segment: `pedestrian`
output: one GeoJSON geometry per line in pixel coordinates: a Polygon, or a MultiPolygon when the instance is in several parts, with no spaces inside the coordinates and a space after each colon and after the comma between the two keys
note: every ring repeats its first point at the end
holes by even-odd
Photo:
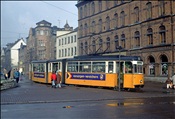
{"type": "Polygon", "coordinates": [[[60,76],[59,72],[57,72],[57,79],[56,84],[56,88],[59,88],[57,87],[61,88],[61,74],[60,76]]]}
{"type": "Polygon", "coordinates": [[[7,79],[8,77],[8,73],[5,67],[3,70],[4,78],[7,79]]]}
{"type": "Polygon", "coordinates": [[[175,72],[173,76],[172,77],[173,87],[175,90],[175,72]]]}
{"type": "Polygon", "coordinates": [[[51,75],[51,78],[52,88],[56,88],[55,84],[56,85],[57,76],[54,70],[51,75]]]}
{"type": "Polygon", "coordinates": [[[14,72],[14,77],[16,81],[17,84],[19,81],[20,73],[17,68],[14,72]]]}
{"type": "Polygon", "coordinates": [[[167,89],[172,88],[172,81],[168,75],[167,81],[166,79],[167,89]]]}

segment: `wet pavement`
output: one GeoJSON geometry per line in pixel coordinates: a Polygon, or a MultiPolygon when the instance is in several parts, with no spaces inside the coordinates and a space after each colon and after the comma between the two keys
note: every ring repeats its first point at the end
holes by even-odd
{"type": "Polygon", "coordinates": [[[29,80],[25,79],[20,81],[18,87],[6,90],[1,91],[1,119],[93,119],[119,119],[123,118],[134,119],[146,119],[150,118],[159,119],[171,119],[175,118],[175,90],[171,89],[166,89],[166,84],[162,83],[154,82],[145,82],[145,87],[140,91],[136,91],[132,90],[128,92],[129,91],[117,91],[112,89],[102,88],[87,87],[77,86],[66,86],[62,88],[56,88],[58,89],[51,88],[51,85],[48,85],[39,83],[35,83],[29,80]]]}
{"type": "Polygon", "coordinates": [[[168,97],[175,96],[175,90],[173,89],[166,89],[166,84],[162,83],[154,82],[145,82],[145,84],[144,88],[140,91],[119,91],[121,92],[112,89],[88,87],[76,86],[66,86],[62,88],[56,88],[58,89],[51,88],[51,85],[48,85],[39,83],[35,83],[30,80],[26,79],[23,80],[19,82],[19,86],[15,88],[2,91],[1,92],[1,105],[6,104],[27,103],[35,103],[58,102],[83,101],[81,100],[87,101],[92,100],[96,101],[101,100],[105,100],[126,99],[140,98],[161,97],[168,97]]]}

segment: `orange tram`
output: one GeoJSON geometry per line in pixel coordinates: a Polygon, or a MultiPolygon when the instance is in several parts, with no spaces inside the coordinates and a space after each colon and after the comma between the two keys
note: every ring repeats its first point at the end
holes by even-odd
{"type": "Polygon", "coordinates": [[[58,72],[61,76],[61,80],[62,84],[71,85],[77,85],[92,86],[103,87],[118,88],[118,87],[126,89],[139,88],[143,88],[144,86],[143,64],[143,62],[139,56],[122,56],[116,55],[114,56],[77,56],[73,58],[67,59],[54,60],[36,61],[32,61],[30,67],[29,66],[30,73],[29,78],[35,82],[48,83],[52,84],[51,83],[51,79],[50,78],[52,71],[58,71],[58,72]]]}

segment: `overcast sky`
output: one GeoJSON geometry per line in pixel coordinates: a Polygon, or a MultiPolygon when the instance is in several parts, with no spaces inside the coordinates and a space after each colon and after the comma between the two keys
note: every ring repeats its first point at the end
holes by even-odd
{"type": "Polygon", "coordinates": [[[66,19],[67,20],[69,25],[74,28],[78,27],[78,11],[76,6],[77,1],[1,1],[1,47],[5,47],[7,43],[14,43],[17,39],[21,38],[26,39],[29,33],[29,30],[31,27],[34,28],[36,27],[36,23],[45,20],[49,22],[54,26],[60,27],[63,28],[66,23],[66,19]]]}

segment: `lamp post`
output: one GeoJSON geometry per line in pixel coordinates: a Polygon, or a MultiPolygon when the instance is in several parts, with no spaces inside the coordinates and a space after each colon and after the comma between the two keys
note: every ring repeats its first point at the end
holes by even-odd
{"type": "Polygon", "coordinates": [[[119,51],[119,65],[118,78],[118,91],[120,91],[120,86],[121,82],[120,75],[120,65],[121,55],[121,51],[122,47],[120,46],[117,47],[117,48],[119,51]]]}

